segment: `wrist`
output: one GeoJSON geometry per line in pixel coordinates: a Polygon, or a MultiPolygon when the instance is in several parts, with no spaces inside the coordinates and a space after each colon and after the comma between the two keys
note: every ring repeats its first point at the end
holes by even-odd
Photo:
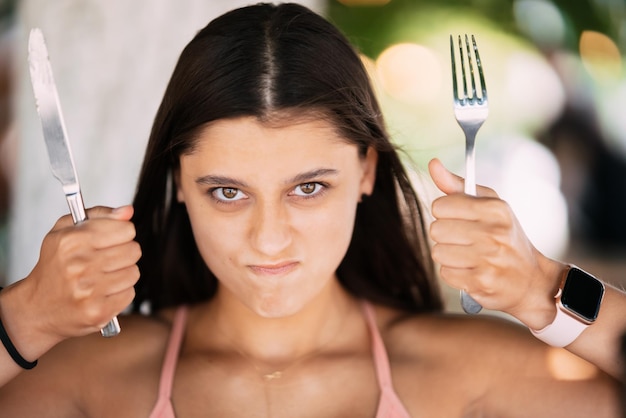
{"type": "Polygon", "coordinates": [[[45,318],[37,314],[35,304],[29,296],[30,294],[26,280],[22,280],[11,285],[0,291],[0,317],[7,335],[10,339],[15,348],[24,359],[28,361],[33,361],[37,359],[60,341],[62,340],[44,331],[42,325],[45,318]]]}
{"type": "Polygon", "coordinates": [[[554,321],[557,313],[557,309],[554,298],[558,291],[564,271],[568,269],[568,265],[542,256],[539,260],[538,264],[539,266],[537,276],[531,284],[533,291],[528,293],[523,305],[514,312],[510,312],[512,315],[530,329],[542,329],[554,321]]]}
{"type": "Polygon", "coordinates": [[[530,329],[534,336],[552,346],[563,347],[572,343],[581,335],[584,330],[595,322],[599,314],[605,291],[605,285],[592,275],[575,266],[569,266],[563,273],[555,298],[556,316],[550,324],[540,329],[530,329]]]}

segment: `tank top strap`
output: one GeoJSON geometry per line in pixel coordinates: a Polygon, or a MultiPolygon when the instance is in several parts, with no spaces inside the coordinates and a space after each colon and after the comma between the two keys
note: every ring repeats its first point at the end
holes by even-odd
{"type": "Polygon", "coordinates": [[[410,418],[410,415],[393,388],[392,379],[388,354],[378,327],[374,308],[366,301],[362,301],[362,307],[365,318],[371,337],[373,357],[379,386],[381,393],[377,411],[376,418],[410,418]]]}
{"type": "Polygon", "coordinates": [[[364,312],[365,318],[370,334],[372,342],[372,349],[374,358],[374,362],[379,384],[380,390],[391,388],[392,383],[389,360],[385,346],[379,331],[374,310],[372,306],[366,301],[362,301],[362,308],[364,312]]]}
{"type": "Polygon", "coordinates": [[[186,325],[187,315],[188,310],[187,306],[183,305],[176,310],[173,322],[164,362],[162,367],[159,385],[159,398],[169,400],[171,396],[173,380],[186,325]]]}

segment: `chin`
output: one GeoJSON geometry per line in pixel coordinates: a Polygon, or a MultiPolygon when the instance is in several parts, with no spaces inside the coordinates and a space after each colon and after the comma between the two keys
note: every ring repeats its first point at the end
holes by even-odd
{"type": "Polygon", "coordinates": [[[306,303],[305,301],[299,301],[291,297],[272,295],[268,295],[267,297],[263,297],[256,302],[253,311],[261,317],[269,319],[274,319],[288,317],[296,314],[303,309],[306,303]]]}

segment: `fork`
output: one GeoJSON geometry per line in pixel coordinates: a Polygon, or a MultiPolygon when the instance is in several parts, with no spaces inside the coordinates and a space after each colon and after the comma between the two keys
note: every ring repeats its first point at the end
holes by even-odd
{"type": "MultiPolygon", "coordinates": [[[[465,54],[463,48],[461,36],[458,36],[458,47],[460,59],[460,78],[462,82],[462,95],[459,94],[459,87],[453,35],[450,35],[450,45],[454,111],[455,117],[465,135],[466,141],[465,166],[466,171],[465,175],[464,190],[466,194],[476,196],[475,161],[475,140],[477,132],[488,116],[488,100],[482,65],[474,35],[471,35],[471,47],[467,33],[465,37],[465,54]],[[475,70],[477,69],[480,92],[480,96],[477,93],[475,70]],[[475,67],[472,58],[472,48],[474,53],[476,63],[475,67]],[[471,92],[468,93],[468,84],[471,85],[471,92]],[[465,69],[469,69],[469,76],[465,69]],[[467,65],[464,61],[467,57],[467,65]]],[[[469,314],[478,314],[483,307],[462,289],[460,293],[462,309],[469,314]]]]}

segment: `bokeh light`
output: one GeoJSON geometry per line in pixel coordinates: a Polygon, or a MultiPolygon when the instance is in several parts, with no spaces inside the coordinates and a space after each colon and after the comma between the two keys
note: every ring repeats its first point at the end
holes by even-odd
{"type": "Polygon", "coordinates": [[[599,82],[614,81],[620,78],[622,74],[622,60],[619,49],[612,39],[604,34],[593,31],[584,31],[581,36],[579,44],[580,56],[583,64],[595,80],[599,82]]]}
{"type": "Polygon", "coordinates": [[[423,46],[411,43],[394,44],[382,52],[376,61],[377,74],[382,86],[388,94],[398,100],[410,103],[421,103],[430,102],[440,93],[441,88],[443,68],[437,56],[429,49],[423,46]]]}
{"type": "Polygon", "coordinates": [[[518,28],[537,44],[545,48],[555,48],[564,45],[566,28],[563,16],[561,12],[554,3],[543,0],[518,0],[514,2],[513,11],[518,28]]]}

